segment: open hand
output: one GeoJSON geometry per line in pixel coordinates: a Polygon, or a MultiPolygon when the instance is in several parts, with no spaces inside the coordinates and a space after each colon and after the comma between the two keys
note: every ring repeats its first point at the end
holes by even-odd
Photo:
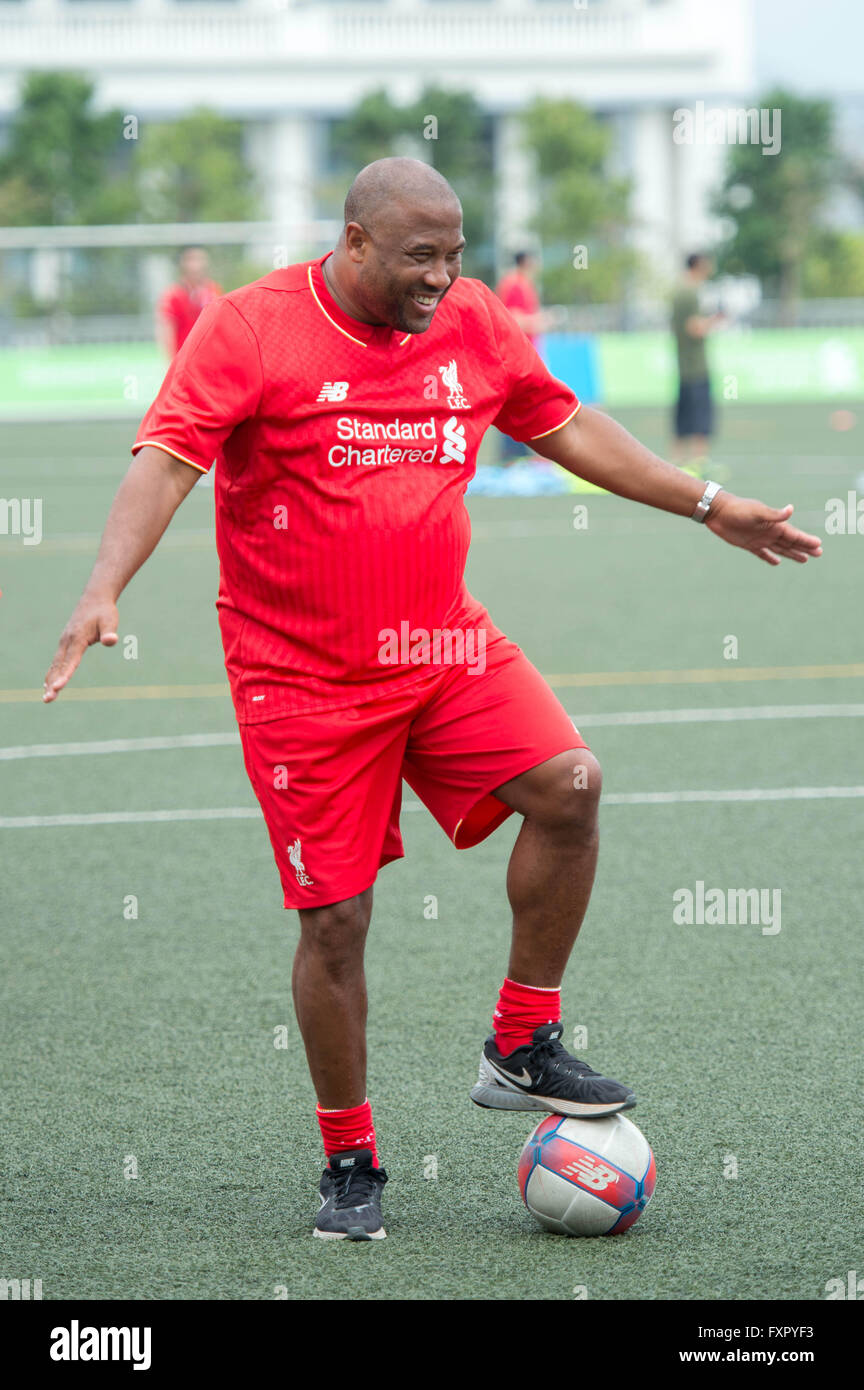
{"type": "Polygon", "coordinates": [[[80,600],[61,635],[56,653],[45,678],[43,699],[45,703],[54,701],[79,665],[81,658],[88,647],[97,643],[107,646],[114,646],[118,640],[118,610],[112,600],[104,597],[89,597],[85,594],[80,600]]]}
{"type": "Polygon", "coordinates": [[[802,564],[812,557],[819,557],[823,551],[819,537],[803,532],[788,523],[794,507],[790,504],[781,509],[772,508],[756,500],[742,498],[722,491],[714,499],[705,524],[718,537],[730,544],[748,550],[767,563],[776,566],[785,558],[802,564]]]}

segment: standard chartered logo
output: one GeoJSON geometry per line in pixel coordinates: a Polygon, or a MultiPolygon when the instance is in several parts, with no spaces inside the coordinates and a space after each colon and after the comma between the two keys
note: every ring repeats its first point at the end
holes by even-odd
{"type": "Polygon", "coordinates": [[[465,463],[467,450],[465,426],[453,415],[447,419],[442,428],[443,439],[440,443],[435,418],[410,421],[396,418],[386,422],[368,420],[356,417],[342,416],[336,419],[337,442],[328,449],[327,461],[334,468],[361,466],[368,467],[404,463],[465,463]]]}
{"type": "Polygon", "coordinates": [[[464,425],[458,423],[455,416],[451,416],[443,426],[444,441],[441,458],[441,462],[452,461],[460,465],[465,463],[466,449],[465,430],[464,425]]]}

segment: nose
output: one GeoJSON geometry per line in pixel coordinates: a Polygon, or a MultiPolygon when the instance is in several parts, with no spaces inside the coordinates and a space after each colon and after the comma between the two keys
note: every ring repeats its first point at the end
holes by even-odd
{"type": "Polygon", "coordinates": [[[428,288],[430,292],[442,292],[449,287],[451,281],[449,272],[446,263],[443,259],[425,267],[423,282],[428,288]]]}

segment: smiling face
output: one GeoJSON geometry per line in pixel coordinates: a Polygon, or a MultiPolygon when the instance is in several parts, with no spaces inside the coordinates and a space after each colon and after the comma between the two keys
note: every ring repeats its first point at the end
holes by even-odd
{"type": "Polygon", "coordinates": [[[345,228],[345,246],[352,270],[351,296],[367,322],[383,324],[401,332],[422,333],[427,330],[442,299],[461,273],[461,257],[464,246],[461,207],[454,198],[409,208],[397,201],[384,216],[377,217],[372,232],[354,221],[345,228]]]}

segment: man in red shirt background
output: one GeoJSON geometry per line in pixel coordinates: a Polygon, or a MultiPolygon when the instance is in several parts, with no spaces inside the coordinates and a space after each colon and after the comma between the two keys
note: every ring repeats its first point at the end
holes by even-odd
{"type": "Polygon", "coordinates": [[[168,360],[172,359],[182,346],[203,309],[222,293],[221,286],[208,277],[210,263],[208,251],[200,246],[191,245],[182,249],[178,257],[179,281],[168,288],[160,298],[157,309],[157,339],[168,360]]]}
{"type": "Polygon", "coordinates": [[[537,259],[526,250],[515,253],[513,268],[502,277],[496,289],[497,294],[536,349],[538,336],[550,325],[550,317],[542,312],[540,298],[536,285],[536,276],[539,269],[537,259]]]}
{"type": "MultiPolygon", "coordinates": [[[[700,482],[652,454],[610,418],[579,403],[568,388],[550,375],[521,329],[485,284],[461,277],[461,205],[442,176],[418,160],[384,159],[362,169],[345,200],[345,228],[334,253],[280,270],[209,305],[176,358],[134,441],[132,463],[115,499],[93,571],[46,675],[44,700],[55,701],[90,645],[118,643],[117,598],[155,547],[178,506],[215,459],[220,626],[247,771],[264,813],[287,905],[299,911],[301,931],[293,973],[295,1008],[318,1101],[317,1115],[327,1156],[314,1233],[329,1239],[381,1239],[381,1169],[366,1084],[364,949],[377,870],[403,854],[398,817],[403,777],[458,849],[476,845],[515,811],[523,818],[506,876],[513,917],[511,953],[471,1098],[485,1108],[599,1117],[631,1107],[634,1093],[568,1054],[561,1043],[560,984],[590,897],[596,859],[600,768],[550,687],[465,587],[463,572],[471,529],[463,500],[483,435],[490,424],[607,491],[704,523],[715,535],[773,565],[820,554],[819,540],[790,526],[791,505],[778,510],[700,482]]],[[[454,1071],[442,1017],[436,1070],[454,1071]]]]}
{"type": "MultiPolygon", "coordinates": [[[[527,251],[519,251],[514,256],[514,267],[503,276],[496,287],[496,293],[534,347],[538,347],[539,336],[553,327],[556,321],[554,314],[542,310],[536,280],[539,269],[537,258],[527,251]]],[[[511,464],[516,458],[525,456],[525,446],[504,434],[501,441],[501,459],[504,464],[511,464]]]]}

